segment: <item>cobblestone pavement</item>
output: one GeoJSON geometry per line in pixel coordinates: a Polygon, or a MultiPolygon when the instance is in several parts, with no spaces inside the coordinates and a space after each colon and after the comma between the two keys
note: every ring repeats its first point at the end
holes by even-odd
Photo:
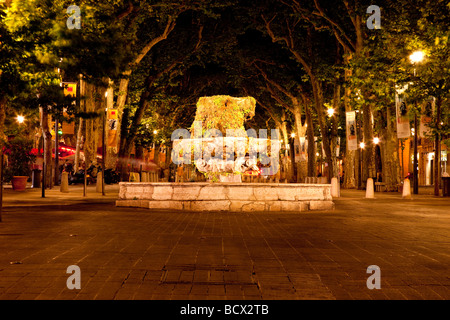
{"type": "Polygon", "coordinates": [[[23,196],[23,203],[12,193],[5,192],[4,199],[3,221],[0,225],[0,300],[31,299],[95,299],[222,300],[367,299],[450,299],[450,198],[427,196],[414,196],[412,200],[402,200],[400,194],[376,193],[376,199],[364,199],[364,191],[342,190],[342,198],[335,199],[336,210],[328,212],[274,213],[203,213],[152,211],[146,209],[116,208],[112,200],[116,195],[110,192],[101,202],[95,200],[78,202],[66,195],[61,203],[55,192],[45,201],[29,190],[23,196]],[[381,289],[368,290],[366,283],[368,276],[367,267],[375,264],[381,269],[381,289]],[[78,265],[81,271],[81,289],[68,290],[66,283],[69,276],[66,268],[71,265],[78,265]]]}

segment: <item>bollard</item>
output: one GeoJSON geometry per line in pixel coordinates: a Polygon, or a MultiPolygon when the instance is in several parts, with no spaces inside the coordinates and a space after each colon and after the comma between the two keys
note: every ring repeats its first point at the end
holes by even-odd
{"type": "Polygon", "coordinates": [[[366,198],[374,198],[374,183],[372,178],[368,178],[367,180],[366,189],[366,198]]]}
{"type": "Polygon", "coordinates": [[[340,185],[337,178],[335,177],[334,176],[331,180],[331,196],[334,197],[340,197],[340,185]]]}
{"type": "Polygon", "coordinates": [[[41,174],[39,169],[33,169],[32,172],[32,188],[39,188],[40,186],[41,180],[40,178],[41,174]]]}
{"type": "Polygon", "coordinates": [[[68,172],[62,172],[61,179],[60,192],[68,193],[69,191],[68,184],[69,186],[68,179],[68,172]]]}
{"type": "Polygon", "coordinates": [[[409,179],[405,179],[404,182],[403,187],[402,198],[405,199],[411,199],[410,181],[409,179]]]}
{"type": "Polygon", "coordinates": [[[102,173],[101,171],[97,173],[96,188],[96,192],[102,192],[102,173]]]}

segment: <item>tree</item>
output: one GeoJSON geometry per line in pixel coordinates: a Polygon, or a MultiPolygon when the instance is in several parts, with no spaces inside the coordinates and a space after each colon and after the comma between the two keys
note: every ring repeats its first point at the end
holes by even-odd
{"type": "MultiPolygon", "coordinates": [[[[140,43],[140,49],[133,60],[129,63],[119,79],[118,91],[119,89],[116,106],[119,116],[119,126],[122,121],[122,115],[125,107],[128,89],[132,73],[136,71],[141,63],[148,55],[157,44],[167,39],[174,30],[180,15],[186,12],[191,15],[194,12],[210,17],[216,17],[215,10],[229,5],[229,1],[225,1],[218,3],[211,1],[190,0],[181,3],[176,1],[172,2],[162,1],[154,5],[146,4],[153,13],[152,19],[145,19],[141,24],[137,33],[137,43],[140,43]],[[165,21],[165,25],[161,32],[161,21],[165,21]],[[148,35],[154,35],[156,30],[157,35],[152,37],[148,35]]],[[[148,90],[142,92],[141,106],[135,114],[133,122],[132,135],[140,123],[147,107],[147,101],[150,94],[150,90],[159,79],[158,78],[165,75],[170,72],[182,62],[180,56],[156,74],[148,75],[145,82],[148,90]]],[[[121,157],[129,151],[127,142],[130,138],[130,134],[126,137],[121,136],[124,132],[121,130],[118,141],[118,146],[112,154],[112,160],[116,159],[117,156],[121,157]]],[[[202,34],[202,28],[200,22],[200,29],[182,39],[184,41],[191,39],[191,35],[200,36],[196,48],[198,49],[202,34]]],[[[201,17],[194,17],[192,18],[200,21],[201,17]]],[[[192,32],[192,28],[188,29],[192,32]]],[[[186,36],[186,31],[183,35],[186,36]]]]}
{"type": "MultiPolygon", "coordinates": [[[[5,133],[5,119],[8,107],[17,95],[25,85],[25,83],[21,81],[18,70],[18,66],[20,62],[21,51],[10,32],[8,30],[4,23],[5,14],[4,10],[9,7],[10,3],[9,1],[1,5],[0,10],[0,160],[0,178],[3,182],[3,153],[4,145],[6,141],[4,131],[5,133]]],[[[2,202],[3,184],[0,187],[0,222],[2,221],[2,217],[1,213],[2,209],[2,202]]]]}
{"type": "MultiPolygon", "coordinates": [[[[323,1],[317,0],[302,2],[293,0],[285,3],[290,7],[293,13],[304,21],[306,21],[317,31],[322,31],[327,30],[336,40],[342,49],[341,55],[345,66],[349,64],[351,60],[361,56],[367,31],[364,21],[367,8],[372,4],[367,1],[323,1]]],[[[355,153],[347,148],[345,153],[344,172],[344,187],[348,188],[352,188],[356,187],[357,178],[355,174],[355,163],[359,163],[355,153]]],[[[360,94],[371,96],[371,92],[363,92],[358,88],[352,88],[349,84],[354,76],[354,70],[347,68],[344,73],[345,80],[344,93],[344,101],[345,111],[351,111],[352,107],[350,103],[352,93],[360,92],[360,94]]],[[[371,129],[369,118],[367,117],[363,120],[366,144],[369,150],[373,148],[371,129]]],[[[365,168],[374,167],[373,162],[370,158],[365,168]]],[[[370,106],[365,104],[366,115],[370,114],[370,106]]],[[[369,152],[365,154],[372,154],[371,150],[369,152]]]]}
{"type": "MultiPolygon", "coordinates": [[[[449,56],[450,50],[448,45],[449,41],[450,33],[446,19],[450,14],[450,8],[447,1],[420,1],[417,5],[419,9],[417,13],[411,6],[405,5],[405,7],[400,9],[403,14],[408,17],[408,27],[409,33],[403,38],[396,37],[394,44],[399,45],[404,44],[406,49],[410,53],[416,50],[422,50],[425,55],[424,62],[414,66],[415,72],[411,75],[411,66],[405,66],[406,59],[401,59],[403,72],[412,82],[410,95],[415,99],[420,99],[424,102],[430,96],[436,98],[436,107],[433,116],[434,120],[430,126],[433,132],[435,140],[434,183],[434,195],[439,196],[440,174],[441,140],[449,131],[449,122],[442,119],[443,115],[448,120],[448,108],[450,89],[450,60],[449,56]]],[[[407,28],[399,28],[401,33],[406,34],[407,28]]]]}
{"type": "Polygon", "coordinates": [[[51,185],[51,167],[52,157],[51,136],[48,124],[48,116],[50,108],[55,107],[58,103],[63,104],[64,100],[59,84],[58,74],[56,67],[58,61],[53,54],[53,46],[49,40],[50,36],[45,31],[50,28],[51,22],[40,20],[42,11],[40,11],[41,7],[35,7],[35,3],[23,3],[20,1],[14,1],[8,10],[3,21],[6,29],[14,43],[13,50],[20,50],[20,54],[11,55],[10,65],[14,65],[16,76],[19,82],[12,82],[12,88],[16,88],[9,97],[22,103],[27,102],[26,105],[36,108],[40,107],[45,148],[44,161],[46,165],[45,178],[47,185],[51,185]],[[17,83],[22,83],[20,93],[17,92],[17,83]]]}
{"type": "MultiPolygon", "coordinates": [[[[375,101],[375,110],[380,116],[377,120],[379,130],[382,134],[381,142],[384,147],[383,158],[383,176],[390,190],[395,190],[399,180],[398,167],[397,156],[398,142],[395,132],[395,104],[394,99],[396,86],[402,87],[408,83],[408,101],[413,107],[416,102],[425,101],[431,96],[436,97],[436,106],[431,127],[433,131],[435,143],[435,154],[439,154],[440,142],[442,135],[448,133],[448,122],[442,122],[440,118],[447,108],[440,108],[448,102],[449,84],[448,85],[449,74],[448,42],[449,32],[444,17],[448,16],[449,9],[445,1],[421,1],[413,4],[407,1],[392,3],[386,2],[382,4],[383,24],[382,29],[370,34],[364,42],[364,48],[361,55],[353,59],[351,66],[354,71],[353,86],[362,89],[369,87],[373,98],[366,95],[360,98],[375,101]],[[426,54],[423,62],[412,65],[409,57],[415,50],[421,50],[426,54]]],[[[435,159],[435,181],[439,181],[439,157],[435,159]]],[[[414,119],[414,113],[420,118],[422,109],[411,108],[411,119],[414,119]]],[[[435,183],[435,194],[439,195],[439,183],[435,183]]]]}
{"type": "MultiPolygon", "coordinates": [[[[328,85],[334,82],[335,75],[331,73],[335,54],[329,54],[330,50],[335,52],[336,48],[334,42],[330,42],[329,35],[315,30],[311,27],[306,26],[303,17],[293,15],[292,9],[287,6],[276,8],[282,12],[287,11],[285,15],[281,18],[277,15],[268,13],[262,13],[261,16],[266,33],[270,36],[273,42],[280,43],[290,52],[292,56],[302,67],[308,78],[312,94],[312,99],[315,112],[316,112],[321,134],[322,143],[329,169],[328,174],[329,178],[337,175],[337,165],[333,155],[335,154],[335,140],[332,136],[336,134],[331,130],[327,119],[325,103],[329,90],[328,85]],[[329,52],[325,56],[323,52],[329,52]]],[[[340,96],[332,94],[331,96],[336,98],[340,96]]],[[[337,104],[337,101],[332,104],[337,104]]]]}

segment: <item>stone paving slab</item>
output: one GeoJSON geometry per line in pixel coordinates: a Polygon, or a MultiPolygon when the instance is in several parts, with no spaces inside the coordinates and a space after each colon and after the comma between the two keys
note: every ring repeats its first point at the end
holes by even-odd
{"type": "Polygon", "coordinates": [[[114,300],[145,300],[149,299],[166,300],[261,300],[336,299],[375,300],[407,299],[450,300],[450,198],[439,198],[427,195],[414,196],[412,200],[403,200],[398,193],[376,193],[376,199],[365,199],[363,191],[340,190],[342,197],[335,199],[336,208],[333,212],[318,211],[300,215],[285,213],[161,212],[138,208],[121,208],[114,205],[114,191],[104,197],[98,195],[89,201],[80,201],[75,195],[59,199],[57,192],[53,194],[53,205],[41,201],[34,191],[27,191],[28,201],[19,202],[19,196],[6,192],[0,228],[0,300],[114,300]],[[367,269],[371,265],[378,265],[381,271],[381,290],[369,290],[366,285],[367,269]],[[81,270],[81,289],[68,290],[66,283],[69,276],[66,272],[68,265],[78,265],[81,270]]]}

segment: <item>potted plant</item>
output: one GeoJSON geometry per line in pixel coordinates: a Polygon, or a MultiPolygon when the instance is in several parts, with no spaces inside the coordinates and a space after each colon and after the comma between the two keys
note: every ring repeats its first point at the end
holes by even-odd
{"type": "Polygon", "coordinates": [[[33,144],[31,140],[25,139],[20,137],[16,137],[5,144],[4,152],[7,157],[7,165],[5,171],[5,181],[11,181],[13,190],[20,191],[24,191],[31,172],[31,166],[34,162],[37,156],[32,151],[33,144]]]}

